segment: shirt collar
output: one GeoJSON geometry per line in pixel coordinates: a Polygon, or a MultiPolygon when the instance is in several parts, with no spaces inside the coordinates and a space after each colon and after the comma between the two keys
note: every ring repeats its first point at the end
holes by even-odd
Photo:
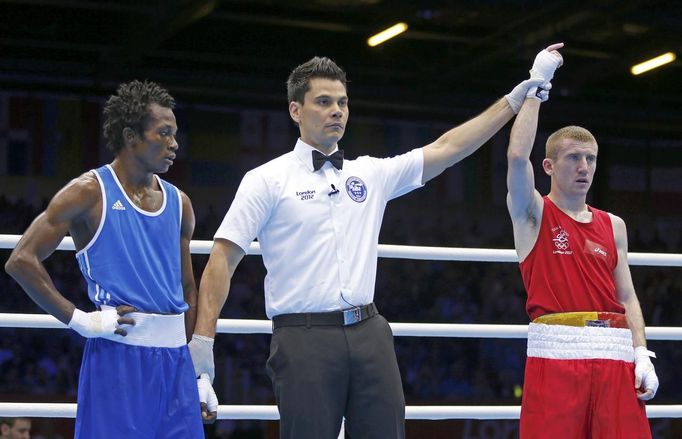
{"type": "MultiPolygon", "coordinates": [[[[314,170],[312,162],[312,151],[317,149],[302,141],[299,137],[294,148],[294,153],[309,171],[313,172],[314,170]]],[[[338,145],[328,154],[330,155],[338,150],[338,145]]]]}

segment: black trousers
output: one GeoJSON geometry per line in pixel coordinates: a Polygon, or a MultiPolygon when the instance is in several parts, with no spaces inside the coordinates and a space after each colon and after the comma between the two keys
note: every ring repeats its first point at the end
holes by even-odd
{"type": "Polygon", "coordinates": [[[346,430],[352,439],[381,439],[404,438],[405,401],[390,326],[384,317],[377,315],[352,326],[288,326],[275,329],[271,338],[270,356],[267,362],[267,372],[271,379],[280,415],[280,437],[284,439],[337,439],[344,415],[346,419],[346,430]]]}

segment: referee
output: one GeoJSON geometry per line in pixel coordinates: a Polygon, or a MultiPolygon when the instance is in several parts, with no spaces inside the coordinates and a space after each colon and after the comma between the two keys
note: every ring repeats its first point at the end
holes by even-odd
{"type": "Polygon", "coordinates": [[[190,346],[197,373],[213,373],[212,345],[219,313],[228,295],[231,277],[254,238],[258,237],[267,273],[264,286],[266,314],[274,323],[267,369],[279,407],[281,437],[291,439],[336,439],[344,417],[351,438],[404,438],[405,402],[390,327],[373,302],[379,233],[385,206],[391,200],[419,187],[478,149],[516,114],[529,90],[545,82],[541,79],[527,80],[475,118],[452,129],[428,145],[391,158],[382,159],[364,156],[348,161],[338,146],[348,124],[349,110],[345,72],[329,59],[316,57],[293,69],[287,82],[290,118],[299,126],[300,137],[291,151],[245,174],[233,202],[214,238],[214,245],[200,285],[197,323],[190,346]]]}

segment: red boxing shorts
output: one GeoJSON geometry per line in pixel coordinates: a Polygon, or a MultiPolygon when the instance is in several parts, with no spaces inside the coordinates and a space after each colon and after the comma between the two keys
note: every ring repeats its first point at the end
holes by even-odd
{"type": "Polygon", "coordinates": [[[528,334],[528,347],[521,415],[520,434],[521,439],[550,438],[575,439],[650,439],[651,435],[644,404],[637,399],[634,384],[634,355],[630,330],[610,327],[579,327],[530,323],[528,334]]]}

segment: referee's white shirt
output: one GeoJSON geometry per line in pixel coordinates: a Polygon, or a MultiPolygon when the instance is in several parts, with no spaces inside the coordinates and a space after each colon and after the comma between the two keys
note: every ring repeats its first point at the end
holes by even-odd
{"type": "Polygon", "coordinates": [[[378,237],[386,204],[390,200],[422,186],[423,154],[420,148],[392,158],[379,159],[366,156],[344,161],[343,169],[339,171],[327,161],[319,171],[313,171],[312,158],[313,148],[299,139],[294,150],[250,171],[244,176],[231,206],[214,237],[230,240],[246,252],[256,236],[261,246],[263,262],[267,270],[264,286],[266,313],[270,319],[277,314],[332,311],[367,304],[373,301],[376,274],[378,237]]]}

